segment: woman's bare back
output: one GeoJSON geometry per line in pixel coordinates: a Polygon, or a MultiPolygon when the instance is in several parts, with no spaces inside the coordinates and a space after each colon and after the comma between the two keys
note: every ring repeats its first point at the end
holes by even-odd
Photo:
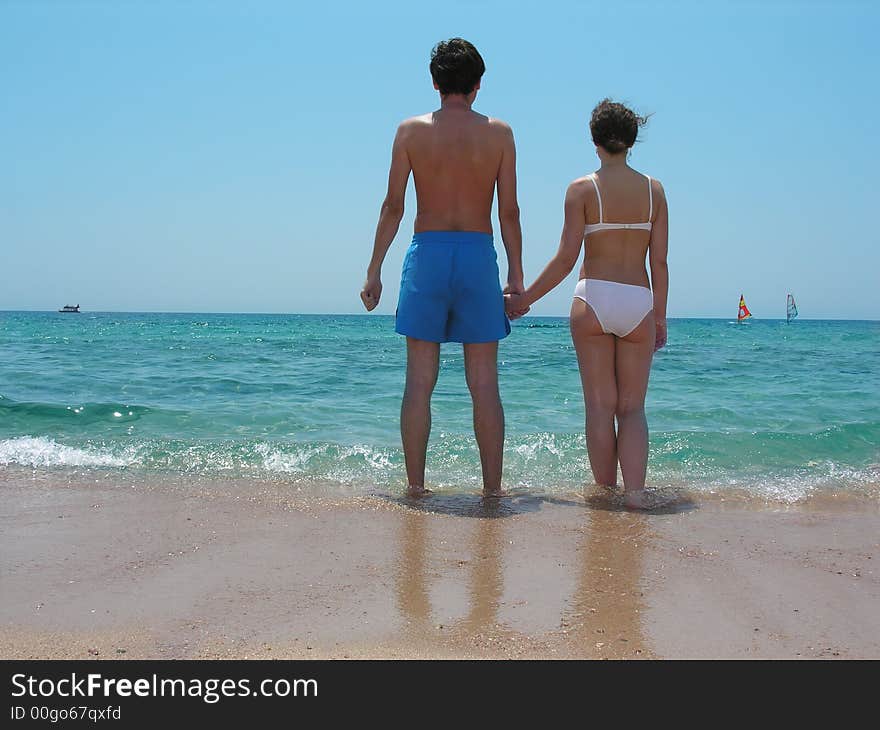
{"type": "MultiPolygon", "coordinates": [[[[657,181],[651,180],[651,192],[649,196],[649,178],[626,165],[604,167],[592,175],[576,181],[583,199],[585,219],[588,225],[600,223],[600,195],[601,199],[601,221],[607,223],[638,223],[653,222],[659,207],[658,202],[662,197],[662,189],[657,181]]],[[[579,278],[591,278],[647,287],[649,283],[645,262],[651,238],[651,231],[638,229],[615,229],[591,232],[585,239],[585,252],[579,278]]]]}

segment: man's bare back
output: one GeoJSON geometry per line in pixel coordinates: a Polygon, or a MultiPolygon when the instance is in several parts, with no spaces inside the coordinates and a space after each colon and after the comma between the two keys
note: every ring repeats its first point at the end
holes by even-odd
{"type": "Polygon", "coordinates": [[[400,127],[399,133],[412,169],[417,195],[417,214],[414,227],[415,233],[434,230],[492,232],[491,211],[495,188],[505,156],[513,154],[513,138],[509,125],[476,112],[463,106],[445,106],[432,113],[408,119],[400,127]]]}
{"type": "Polygon", "coordinates": [[[516,151],[512,130],[505,122],[475,112],[470,108],[476,93],[466,96],[444,96],[440,110],[408,119],[399,125],[394,141],[386,196],[382,206],[366,283],[360,297],[369,311],[378,305],[382,289],[380,274],[382,263],[403,216],[406,189],[410,174],[414,176],[417,198],[417,214],[414,225],[414,234],[432,231],[464,231],[492,234],[491,212],[495,189],[498,195],[498,215],[503,243],[508,257],[508,275],[506,291],[522,292],[521,231],[516,186],[516,151]]]}

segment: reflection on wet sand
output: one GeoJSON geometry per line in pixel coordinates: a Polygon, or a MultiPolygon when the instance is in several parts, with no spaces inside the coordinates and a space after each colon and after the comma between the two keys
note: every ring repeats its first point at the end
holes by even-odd
{"type": "Polygon", "coordinates": [[[416,505],[405,510],[401,521],[395,580],[396,599],[401,620],[412,641],[450,640],[450,651],[463,640],[468,651],[497,650],[507,654],[527,655],[546,642],[559,646],[560,657],[650,657],[642,626],[643,601],[641,589],[644,551],[650,538],[650,515],[596,508],[589,500],[566,503],[582,512],[577,529],[571,529],[571,513],[530,516],[516,513],[510,506],[460,504],[461,512],[443,504],[444,518],[432,513],[428,505],[416,505]],[[522,519],[544,519],[551,539],[535,545],[533,554],[516,545],[517,526],[522,519]],[[540,582],[528,583],[534,593],[522,592],[523,581],[512,579],[517,572],[546,570],[555,569],[540,582]],[[518,603],[532,604],[538,612],[518,610],[518,603]],[[548,609],[560,617],[557,623],[545,615],[548,609]],[[505,577],[516,584],[505,594],[505,577]],[[457,599],[463,591],[467,606],[463,607],[457,599]]]}
{"type": "Polygon", "coordinates": [[[401,536],[395,584],[398,607],[403,619],[410,624],[409,629],[419,635],[428,629],[431,616],[431,605],[425,576],[427,557],[427,545],[426,536],[428,515],[420,512],[406,511],[400,524],[401,536]]]}
{"type": "Polygon", "coordinates": [[[593,509],[588,511],[589,523],[583,531],[578,563],[579,569],[577,588],[572,601],[572,610],[566,619],[569,623],[569,632],[579,654],[615,658],[650,656],[650,650],[646,643],[642,620],[644,604],[641,587],[644,554],[650,538],[650,516],[641,513],[593,509]]]}
{"type": "MultiPolygon", "coordinates": [[[[504,513],[493,504],[475,505],[468,502],[460,505],[463,514],[478,518],[456,526],[455,534],[460,535],[463,526],[468,534],[463,541],[451,541],[445,529],[453,526],[421,505],[405,511],[400,528],[400,542],[395,573],[395,593],[403,625],[414,642],[433,636],[439,631],[448,638],[482,635],[498,625],[498,611],[504,588],[501,550],[503,526],[497,517],[504,513]],[[440,595],[434,590],[433,595],[440,600],[438,605],[432,605],[432,591],[442,581],[449,590],[451,581],[453,590],[458,584],[465,590],[466,612],[457,620],[449,621],[448,616],[457,612],[461,615],[458,591],[448,590],[440,595]],[[429,539],[432,529],[438,531],[433,539],[429,539]]],[[[451,512],[450,506],[444,505],[443,512],[451,512]]]]}
{"type": "Polygon", "coordinates": [[[462,621],[460,628],[468,633],[477,634],[499,622],[499,607],[504,591],[504,578],[502,566],[502,544],[501,535],[503,528],[503,520],[489,517],[475,521],[472,552],[472,567],[470,573],[468,593],[469,599],[469,611],[462,621]]]}

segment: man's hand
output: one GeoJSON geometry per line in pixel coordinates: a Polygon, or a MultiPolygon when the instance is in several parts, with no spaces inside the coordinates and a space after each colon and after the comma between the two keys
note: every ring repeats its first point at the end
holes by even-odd
{"type": "Polygon", "coordinates": [[[665,346],[667,342],[667,324],[665,319],[655,321],[655,330],[656,330],[654,351],[657,351],[665,346]]]}
{"type": "Polygon", "coordinates": [[[524,282],[522,276],[517,277],[519,278],[514,278],[508,277],[507,285],[503,289],[503,294],[522,294],[525,290],[524,282]]]}
{"type": "Polygon", "coordinates": [[[360,294],[361,299],[367,311],[371,311],[377,307],[381,298],[382,286],[380,276],[377,274],[373,276],[368,276],[366,281],[360,294]]]}

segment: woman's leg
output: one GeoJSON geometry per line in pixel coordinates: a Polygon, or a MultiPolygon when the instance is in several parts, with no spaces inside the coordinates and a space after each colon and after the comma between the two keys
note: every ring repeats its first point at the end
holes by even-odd
{"type": "Polygon", "coordinates": [[[648,452],[648,432],[644,405],[655,341],[655,329],[653,313],[649,313],[636,329],[624,338],[617,338],[616,345],[617,417],[618,429],[617,446],[625,490],[625,502],[629,507],[645,507],[644,490],[648,452]]]}
{"type": "Polygon", "coordinates": [[[617,446],[614,425],[614,417],[617,404],[617,386],[615,374],[615,337],[604,333],[591,307],[576,297],[572,304],[570,322],[572,339],[576,350],[584,394],[586,417],[586,436],[589,459],[595,481],[598,485],[611,486],[616,485],[617,469],[617,446]]]}

